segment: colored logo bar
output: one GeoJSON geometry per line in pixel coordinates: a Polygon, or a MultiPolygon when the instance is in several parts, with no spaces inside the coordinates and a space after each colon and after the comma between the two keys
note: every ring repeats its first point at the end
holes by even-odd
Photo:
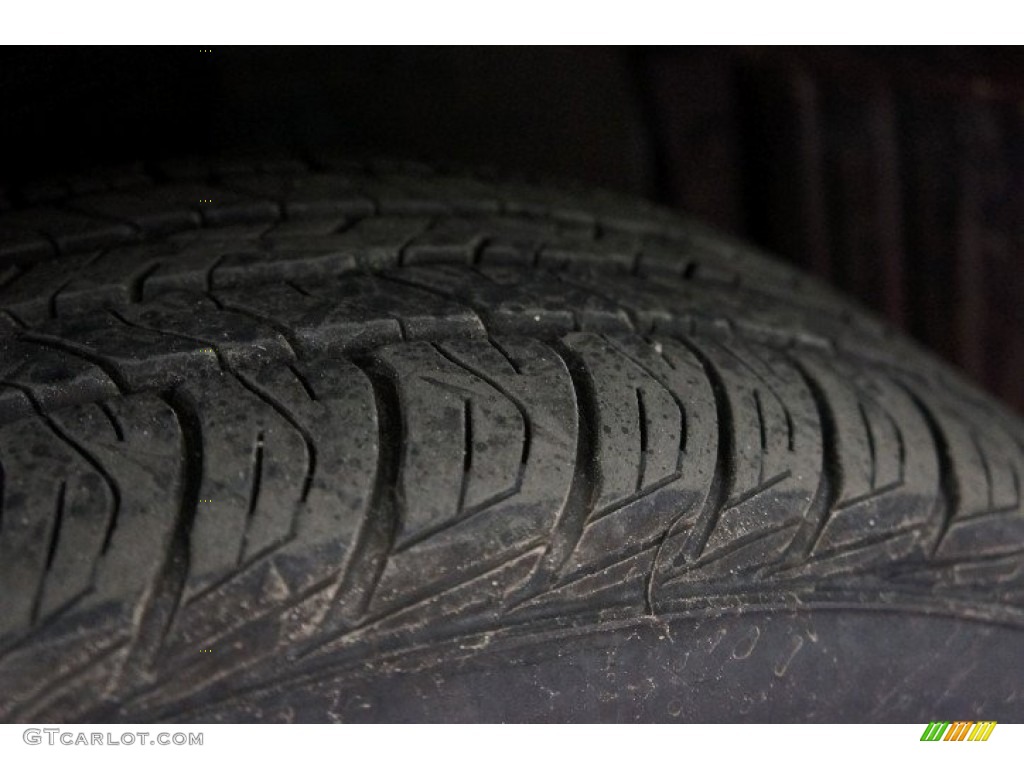
{"type": "Polygon", "coordinates": [[[953,722],[945,721],[943,722],[930,722],[921,737],[921,741],[987,741],[997,723],[996,721],[959,721],[953,722]]]}

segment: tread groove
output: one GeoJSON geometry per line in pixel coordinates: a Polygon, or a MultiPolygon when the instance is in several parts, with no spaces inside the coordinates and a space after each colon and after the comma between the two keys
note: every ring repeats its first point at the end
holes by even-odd
{"type": "Polygon", "coordinates": [[[456,517],[460,518],[464,515],[466,493],[468,488],[473,459],[473,435],[472,400],[468,398],[464,400],[462,420],[463,426],[463,471],[460,486],[456,517]]]}
{"type": "Polygon", "coordinates": [[[124,442],[125,438],[123,429],[119,421],[107,401],[102,400],[97,403],[99,408],[110,424],[116,439],[119,442],[124,442]]]}
{"type": "Polygon", "coordinates": [[[50,530],[46,559],[33,605],[31,620],[33,625],[38,619],[46,579],[52,568],[60,538],[63,522],[66,493],[66,482],[62,481],[59,486],[56,500],[54,520],[50,530]]]}
{"type": "Polygon", "coordinates": [[[992,472],[987,455],[980,442],[978,434],[974,429],[970,429],[968,432],[972,445],[980,461],[985,480],[986,490],[986,511],[994,511],[993,488],[992,472]]]}
{"type": "MultiPolygon", "coordinates": [[[[766,455],[768,446],[767,441],[766,427],[762,401],[759,390],[755,388],[752,393],[758,425],[759,442],[761,455],[762,457],[766,455]]],[[[760,472],[760,482],[764,482],[764,466],[762,461],[760,472]]]]}
{"type": "Polygon", "coordinates": [[[636,405],[638,413],[639,439],[639,461],[635,491],[638,492],[643,488],[646,469],[646,464],[649,447],[648,428],[649,430],[648,420],[642,388],[635,388],[636,405]]]}
{"type": "Polygon", "coordinates": [[[157,261],[146,266],[129,280],[128,293],[129,301],[133,303],[140,303],[145,295],[145,284],[146,280],[163,266],[162,262],[157,261]]]}
{"type": "Polygon", "coordinates": [[[303,390],[311,401],[315,402],[319,399],[308,378],[293,364],[289,364],[288,367],[303,390]]]}
{"type": "Polygon", "coordinates": [[[258,503],[263,470],[264,433],[261,429],[257,435],[254,446],[253,455],[253,465],[252,480],[247,511],[245,527],[240,545],[236,564],[240,566],[248,549],[249,535],[256,508],[258,503]]]}
{"type": "Polygon", "coordinates": [[[869,484],[872,488],[876,485],[877,467],[877,461],[875,440],[872,428],[865,409],[863,401],[858,399],[857,405],[859,417],[865,432],[870,466],[869,484]]]}

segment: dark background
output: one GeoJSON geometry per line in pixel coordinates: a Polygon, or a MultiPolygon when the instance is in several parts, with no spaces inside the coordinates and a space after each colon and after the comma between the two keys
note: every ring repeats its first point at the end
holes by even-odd
{"type": "Polygon", "coordinates": [[[325,150],[493,166],[546,177],[575,179],[648,197],[705,218],[803,266],[851,293],[1024,412],[1024,226],[1024,54],[1020,49],[680,48],[212,48],[209,53],[197,48],[7,48],[0,52],[0,183],[15,187],[25,178],[210,152],[286,154],[325,150]]]}

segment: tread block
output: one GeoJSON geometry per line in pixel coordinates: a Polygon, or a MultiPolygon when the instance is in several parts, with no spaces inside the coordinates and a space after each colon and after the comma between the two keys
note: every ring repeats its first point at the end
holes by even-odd
{"type": "Polygon", "coordinates": [[[708,365],[716,371],[724,390],[718,395],[727,399],[728,424],[722,424],[732,453],[723,477],[724,499],[693,568],[699,578],[735,573],[737,569],[750,570],[776,562],[810,509],[823,465],[820,423],[814,400],[801,376],[788,360],[773,351],[757,349],[734,340],[701,342],[708,365]]]}
{"type": "Polygon", "coordinates": [[[0,260],[5,264],[18,264],[31,263],[49,258],[56,255],[56,248],[52,241],[40,233],[30,230],[19,230],[5,226],[0,232],[0,260]]]}
{"type": "Polygon", "coordinates": [[[122,308],[115,316],[126,325],[152,335],[162,335],[194,342],[201,347],[197,353],[211,356],[219,354],[230,364],[259,364],[274,361],[288,361],[294,358],[294,353],[286,338],[270,326],[247,315],[226,311],[205,295],[187,291],[162,293],[158,299],[143,305],[135,305],[122,308]]]}
{"type": "Polygon", "coordinates": [[[69,322],[65,319],[50,320],[40,325],[37,330],[22,335],[23,340],[62,351],[97,365],[124,391],[168,388],[192,375],[217,368],[217,359],[206,351],[207,345],[199,341],[161,333],[127,324],[116,315],[105,313],[86,316],[86,321],[69,322]]]}
{"type": "Polygon", "coordinates": [[[47,261],[27,267],[0,287],[0,307],[10,312],[24,323],[36,323],[56,314],[56,297],[63,288],[82,275],[88,266],[103,254],[95,253],[75,254],[53,261],[47,261]]]}
{"type": "Polygon", "coordinates": [[[575,548],[561,570],[564,579],[579,579],[579,573],[590,573],[618,561],[626,561],[638,551],[651,546],[669,531],[688,531],[707,498],[717,455],[718,427],[713,392],[700,363],[684,345],[662,338],[645,344],[634,337],[600,337],[590,334],[575,334],[566,338],[566,345],[580,356],[593,383],[595,404],[594,426],[597,469],[595,498],[575,548]]]}
{"type": "Polygon", "coordinates": [[[505,334],[566,333],[576,330],[602,331],[628,330],[629,319],[619,306],[606,297],[565,280],[555,280],[530,270],[512,267],[484,267],[470,271],[455,266],[408,267],[398,272],[385,272],[385,276],[466,302],[483,318],[494,332],[505,334]]]}
{"type": "Polygon", "coordinates": [[[454,301],[448,301],[413,287],[385,282],[363,275],[318,284],[300,280],[290,284],[250,289],[216,290],[214,297],[227,308],[247,313],[283,330],[295,348],[306,354],[321,354],[334,350],[357,349],[404,338],[483,335],[483,328],[477,315],[454,301]]]}
{"type": "MultiPolygon", "coordinates": [[[[119,597],[139,597],[148,587],[164,557],[175,514],[181,474],[179,434],[174,413],[157,397],[142,395],[103,405],[87,404],[61,410],[48,421],[32,416],[0,429],[0,460],[5,472],[3,532],[0,536],[4,584],[19,584],[19,589],[4,590],[1,636],[25,628],[29,623],[44,620],[75,603],[77,612],[100,608],[119,597]]],[[[120,633],[131,629],[131,601],[119,607],[120,633]]]]}
{"type": "Polygon", "coordinates": [[[98,365],[64,351],[13,338],[0,339],[0,381],[8,387],[0,397],[0,412],[3,411],[4,394],[20,396],[10,398],[10,407],[18,406],[9,414],[26,413],[19,404],[26,398],[15,387],[29,392],[33,400],[45,408],[59,407],[83,400],[97,400],[118,394],[118,387],[98,365]]]}
{"type": "Polygon", "coordinates": [[[210,185],[199,182],[173,182],[155,187],[150,194],[154,204],[172,210],[188,210],[200,214],[204,223],[215,225],[270,222],[280,219],[280,211],[277,205],[269,200],[245,196],[219,186],[210,185]]]}
{"type": "Polygon", "coordinates": [[[270,616],[287,624],[289,601],[336,573],[354,544],[360,526],[367,515],[376,476],[378,424],[372,389],[365,375],[354,365],[341,361],[326,361],[317,366],[238,367],[199,386],[182,388],[197,420],[202,452],[202,476],[197,480],[195,518],[190,539],[189,571],[171,636],[172,652],[189,656],[197,642],[270,616]]]}
{"type": "Polygon", "coordinates": [[[201,226],[202,218],[198,210],[190,206],[172,207],[161,201],[155,201],[146,193],[133,193],[129,191],[116,191],[89,194],[76,198],[72,205],[75,210],[94,216],[107,219],[126,221],[149,237],[201,226]]]}
{"type": "Polygon", "coordinates": [[[835,502],[814,544],[813,557],[824,557],[906,531],[913,531],[919,547],[925,547],[936,523],[935,500],[940,491],[938,456],[926,422],[908,394],[886,377],[868,377],[849,371],[844,375],[819,363],[808,362],[808,370],[822,388],[835,420],[836,452],[840,463],[835,502]]]}
{"type": "Polygon", "coordinates": [[[136,230],[128,224],[92,217],[72,211],[55,208],[35,208],[14,211],[4,214],[3,228],[38,233],[50,240],[61,254],[83,252],[130,242],[139,238],[136,230]]]}
{"type": "Polygon", "coordinates": [[[379,186],[375,184],[365,187],[368,194],[374,195],[382,211],[423,211],[423,201],[437,201],[437,212],[484,214],[500,212],[501,204],[490,186],[469,177],[455,176],[439,177],[435,175],[413,174],[403,171],[393,172],[385,171],[377,174],[379,186]]]}
{"type": "Polygon", "coordinates": [[[484,341],[461,341],[431,345],[422,342],[386,347],[375,355],[394,379],[404,423],[405,443],[399,474],[400,506],[395,544],[380,579],[371,609],[378,610],[467,579],[543,543],[565,502],[571,481],[577,429],[575,396],[566,367],[554,350],[532,339],[510,339],[490,344],[484,341]],[[429,495],[418,489],[431,487],[429,495]]]}
{"type": "Polygon", "coordinates": [[[300,220],[330,216],[370,216],[377,210],[374,202],[361,191],[350,177],[335,174],[283,175],[254,174],[233,177],[226,182],[230,188],[254,196],[274,200],[281,206],[289,220],[300,220]]]}

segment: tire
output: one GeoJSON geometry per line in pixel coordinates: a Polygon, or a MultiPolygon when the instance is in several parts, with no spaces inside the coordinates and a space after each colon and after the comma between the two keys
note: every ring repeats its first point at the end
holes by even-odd
{"type": "Polygon", "coordinates": [[[640,202],[392,164],[285,164],[162,168],[40,185],[9,193],[0,220],[0,718],[10,721],[852,721],[1011,720],[1024,716],[1021,628],[1024,624],[1024,431],[1019,420],[922,350],[817,282],[716,233],[640,202]]]}

